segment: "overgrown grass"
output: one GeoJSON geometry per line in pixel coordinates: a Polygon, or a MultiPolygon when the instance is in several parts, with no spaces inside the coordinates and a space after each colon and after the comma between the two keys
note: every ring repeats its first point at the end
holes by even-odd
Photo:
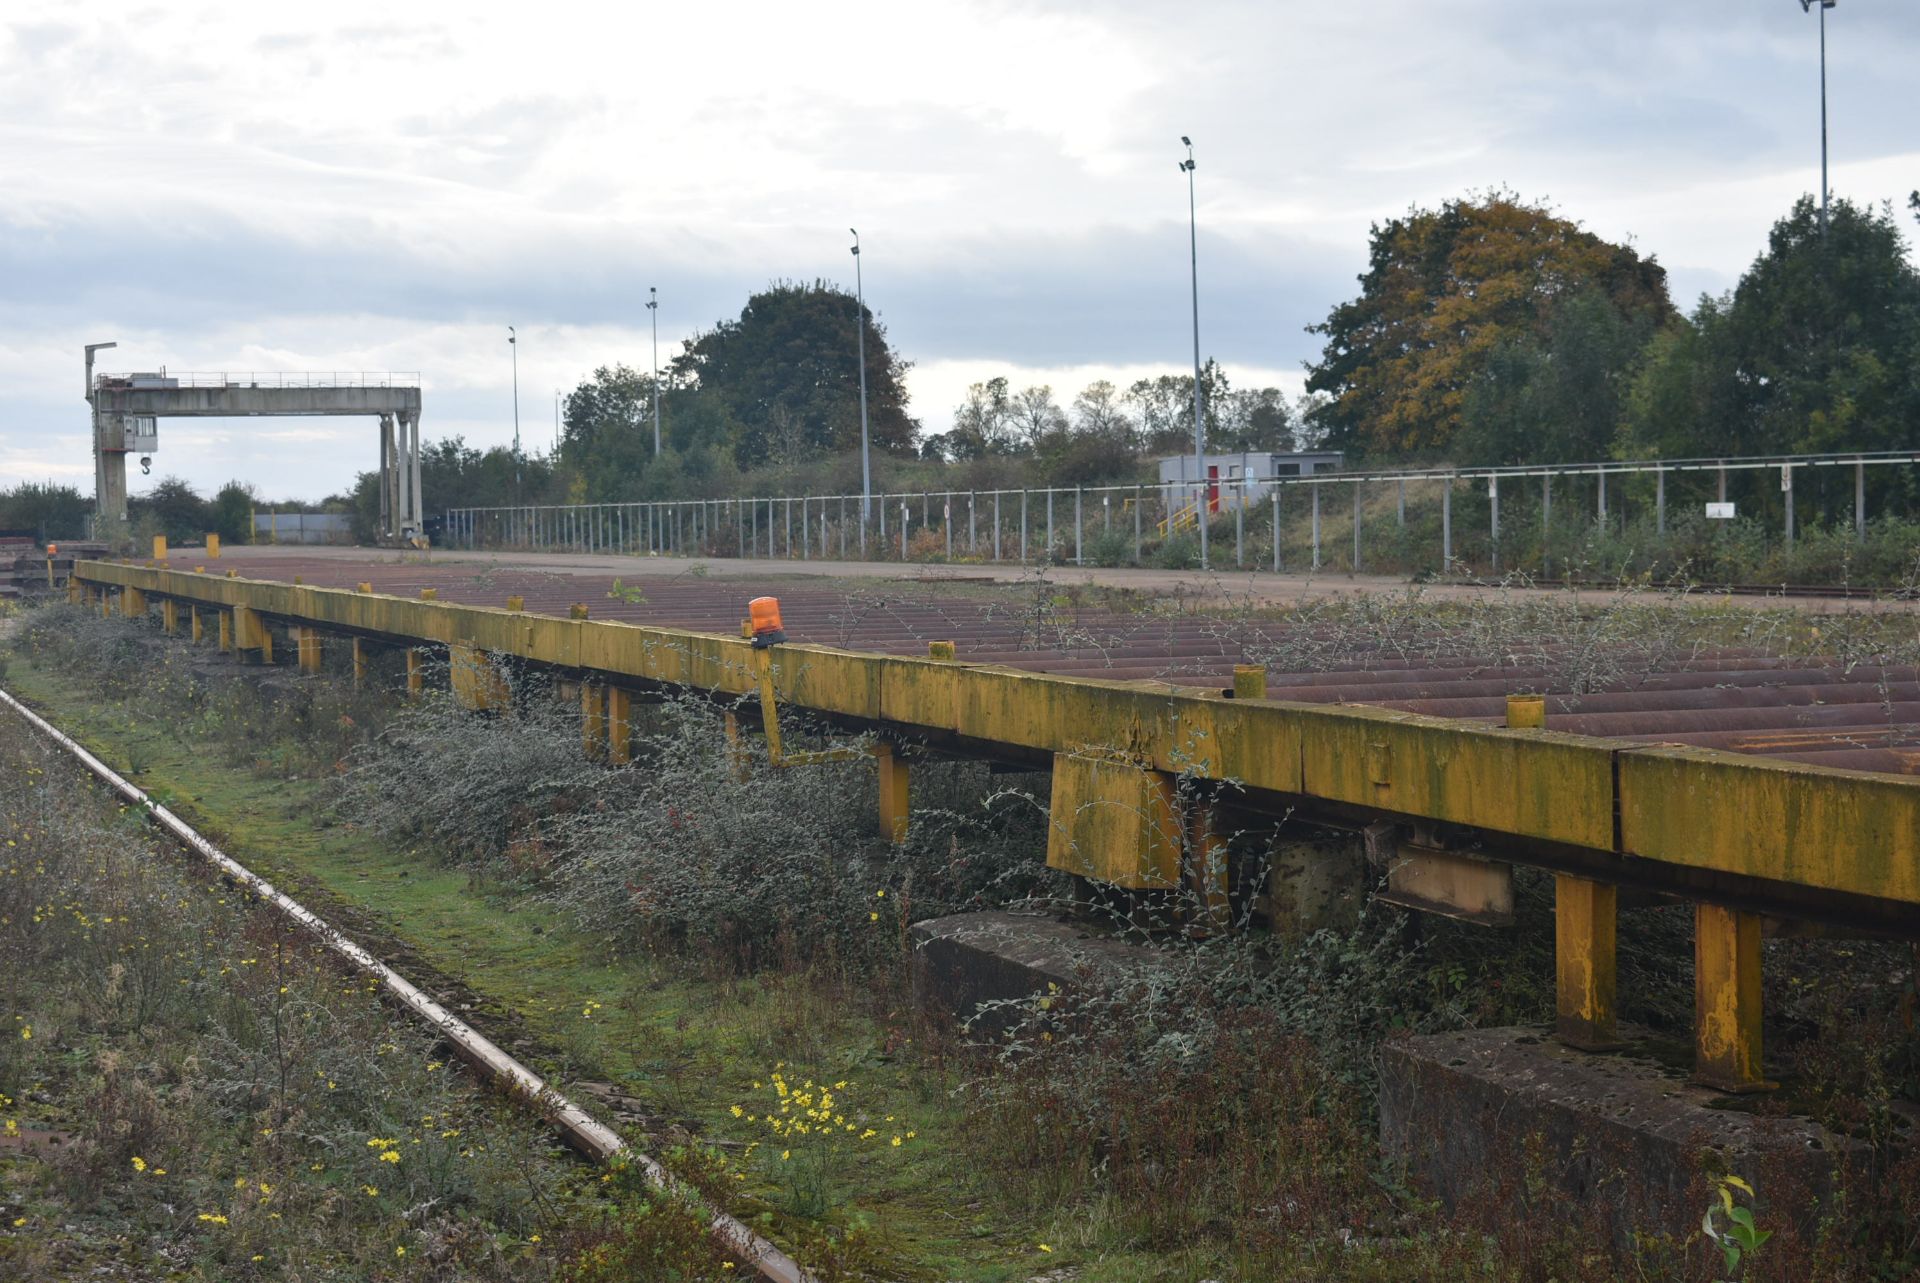
{"type": "MultiPolygon", "coordinates": [[[[11,1278],[81,1278],[126,1270],[178,1279],[440,1278],[535,1279],[550,1278],[580,1231],[641,1202],[613,1195],[536,1124],[465,1079],[436,1040],[387,1007],[306,933],[153,840],[137,815],[97,788],[11,714],[0,718],[0,1010],[7,1025],[0,1046],[0,1272],[11,1278]]],[[[730,1276],[711,1242],[689,1243],[676,1261],[688,1279],[730,1276]]]]}

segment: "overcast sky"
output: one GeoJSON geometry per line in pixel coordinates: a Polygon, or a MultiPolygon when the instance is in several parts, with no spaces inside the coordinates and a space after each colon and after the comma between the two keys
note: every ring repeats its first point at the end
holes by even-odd
{"type": "MultiPolygon", "coordinates": [[[[997,373],[1053,385],[1063,402],[1088,381],[1191,368],[1183,132],[1197,143],[1201,341],[1239,383],[1275,383],[1296,394],[1316,341],[1302,329],[1353,293],[1371,223],[1472,190],[1505,187],[1660,258],[1681,304],[1731,286],[1795,196],[1818,188],[1818,21],[1793,0],[1273,0],[1254,3],[571,4],[330,1],[324,5],[8,1],[0,28],[0,485],[53,477],[91,489],[80,346],[117,339],[107,370],[418,370],[425,383],[423,430],[484,445],[511,441],[513,405],[506,325],[518,326],[521,430],[533,444],[551,440],[555,393],[603,363],[648,364],[647,287],[659,287],[662,355],[776,278],[853,280],[847,226],[861,229],[867,298],[908,360],[914,413],[941,431],[968,383],[997,373]]],[[[1828,19],[1833,186],[1841,196],[1899,200],[1920,183],[1920,0],[1844,0],[1828,19]]],[[[375,461],[370,420],[165,421],[153,478],[175,473],[208,490],[237,475],[277,498],[338,492],[375,461]]]]}

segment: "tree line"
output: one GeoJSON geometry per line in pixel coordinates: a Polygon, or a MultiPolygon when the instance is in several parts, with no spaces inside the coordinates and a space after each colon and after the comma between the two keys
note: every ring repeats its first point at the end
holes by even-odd
{"type": "MultiPolygon", "coordinates": [[[[1906,445],[1920,416],[1920,278],[1907,256],[1906,231],[1892,206],[1834,201],[1825,233],[1812,197],[1787,211],[1735,288],[1679,309],[1657,257],[1603,238],[1549,207],[1505,191],[1469,195],[1374,225],[1358,292],[1309,329],[1324,341],[1296,404],[1274,387],[1234,387],[1217,360],[1202,367],[1201,391],[1209,441],[1220,450],[1342,449],[1352,464],[1500,464],[1891,448],[1906,445]]],[[[911,363],[892,348],[884,326],[843,287],[818,281],[778,281],[750,297],[740,313],[685,342],[659,376],[620,363],[599,368],[566,396],[555,446],[517,459],[507,448],[474,449],[455,437],[427,447],[422,476],[433,507],[660,499],[690,495],[858,491],[862,335],[877,486],[912,488],[1123,482],[1152,475],[1151,458],[1191,448],[1194,408],[1192,375],[1091,383],[1066,401],[1051,387],[998,376],[971,385],[945,432],[925,433],[904,386],[911,363]],[[661,450],[653,449],[657,392],[661,450]]],[[[363,474],[355,508],[372,529],[378,478],[363,474]]]]}

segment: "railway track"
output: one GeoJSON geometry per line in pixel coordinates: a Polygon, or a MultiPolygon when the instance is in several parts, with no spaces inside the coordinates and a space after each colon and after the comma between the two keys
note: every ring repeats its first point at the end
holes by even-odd
{"type": "MultiPolygon", "coordinates": [[[[657,1161],[632,1147],[617,1131],[593,1117],[512,1056],[333,925],[237,861],[180,818],[5,690],[0,688],[0,705],[27,723],[138,810],[153,825],[287,919],[317,938],[344,965],[377,984],[385,996],[445,1041],[462,1061],[514,1101],[547,1120],[573,1149],[602,1164],[621,1158],[637,1167],[654,1187],[692,1194],[657,1161]]],[[[710,1208],[710,1230],[729,1254],[767,1283],[818,1283],[800,1264],[733,1217],[710,1208]]]]}

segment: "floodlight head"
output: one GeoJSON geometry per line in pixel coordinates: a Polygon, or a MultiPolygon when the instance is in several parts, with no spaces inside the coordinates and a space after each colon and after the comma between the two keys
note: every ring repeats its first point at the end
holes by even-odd
{"type": "Polygon", "coordinates": [[[1183,144],[1191,147],[1192,145],[1190,137],[1184,135],[1180,137],[1183,144]]]}

